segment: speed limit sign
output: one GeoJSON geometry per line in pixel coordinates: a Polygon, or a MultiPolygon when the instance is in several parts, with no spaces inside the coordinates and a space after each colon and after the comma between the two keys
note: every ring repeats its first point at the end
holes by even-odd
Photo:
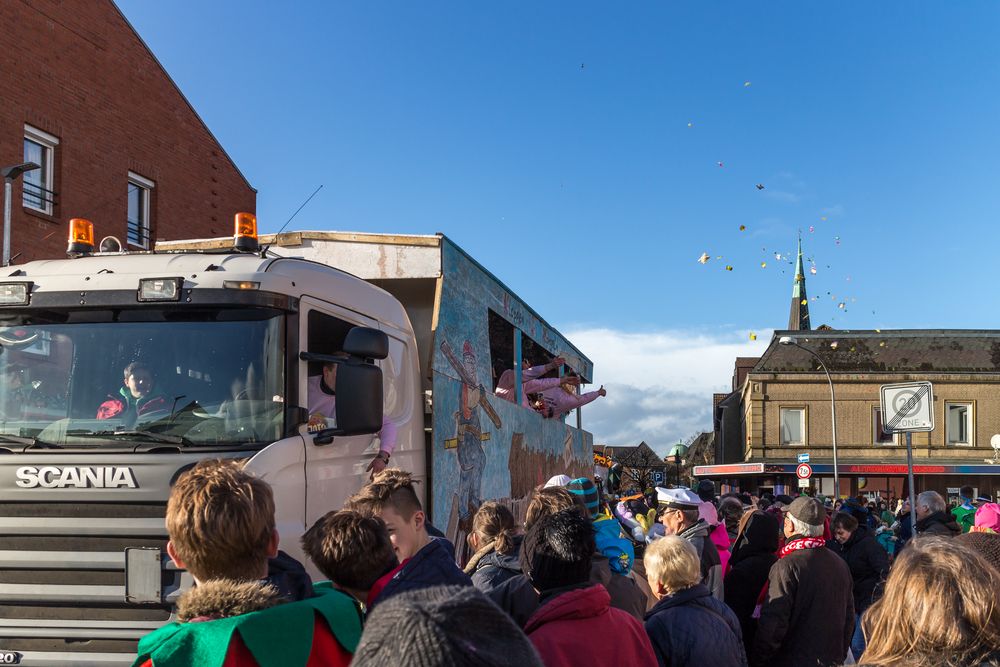
{"type": "Polygon", "coordinates": [[[796,471],[796,476],[800,479],[806,480],[810,478],[813,472],[811,466],[807,463],[802,463],[797,466],[796,471]]]}

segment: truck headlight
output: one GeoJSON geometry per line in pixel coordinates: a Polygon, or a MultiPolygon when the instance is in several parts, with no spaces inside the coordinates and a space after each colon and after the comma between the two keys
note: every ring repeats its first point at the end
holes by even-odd
{"type": "Polygon", "coordinates": [[[166,277],[162,278],[149,278],[140,280],[137,297],[138,301],[179,301],[184,280],[182,277],[166,277]]]}
{"type": "Polygon", "coordinates": [[[33,283],[29,282],[14,282],[10,283],[0,283],[0,305],[26,305],[29,303],[31,288],[33,283]]]}

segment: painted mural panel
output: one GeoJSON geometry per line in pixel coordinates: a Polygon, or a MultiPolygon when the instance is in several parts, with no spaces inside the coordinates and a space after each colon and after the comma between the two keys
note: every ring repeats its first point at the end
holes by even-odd
{"type": "Polygon", "coordinates": [[[505,319],[552,353],[566,357],[568,364],[589,378],[593,365],[560,335],[543,323],[515,296],[446,239],[441,246],[444,278],[434,347],[433,376],[433,452],[432,519],[461,550],[475,511],[484,500],[498,499],[520,510],[533,488],[555,474],[589,475],[592,468],[592,436],[557,419],[545,419],[535,412],[493,395],[495,362],[491,357],[489,310],[505,319]]]}

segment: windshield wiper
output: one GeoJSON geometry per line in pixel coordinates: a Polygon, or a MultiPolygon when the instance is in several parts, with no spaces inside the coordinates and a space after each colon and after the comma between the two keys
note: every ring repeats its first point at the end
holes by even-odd
{"type": "Polygon", "coordinates": [[[97,437],[102,438],[119,437],[141,437],[155,442],[187,446],[194,446],[197,444],[183,436],[162,434],[144,430],[117,430],[113,431],[106,431],[70,433],[69,435],[76,437],[97,437]]]}
{"type": "Polygon", "coordinates": [[[24,451],[33,447],[46,448],[60,448],[60,446],[53,443],[46,442],[34,437],[19,436],[5,433],[0,433],[0,442],[12,443],[24,445],[24,448],[20,451],[24,451]]]}

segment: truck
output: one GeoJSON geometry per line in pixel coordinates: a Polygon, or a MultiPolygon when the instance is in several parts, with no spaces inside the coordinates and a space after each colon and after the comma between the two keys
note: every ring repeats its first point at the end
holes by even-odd
{"type": "Polygon", "coordinates": [[[396,426],[397,442],[390,464],[414,473],[429,517],[453,542],[461,560],[472,515],[481,502],[496,498],[520,512],[532,490],[553,474],[587,475],[592,462],[592,438],[576,419],[551,419],[492,393],[501,374],[560,356],[567,362],[553,373],[573,372],[589,382],[593,363],[504,285],[447,237],[309,232],[257,236],[255,217],[238,213],[235,237],[160,243],[151,251],[128,251],[115,239],[104,239],[97,251],[90,222],[71,220],[70,258],[4,267],[0,282],[0,581],[0,665],[124,665],[132,662],[139,637],[174,619],[174,602],[194,582],[166,556],[165,506],[173,480],[204,458],[234,458],[273,487],[281,549],[319,575],[300,550],[299,537],[320,516],[338,508],[367,481],[384,416],[396,426]],[[324,425],[309,424],[307,384],[328,363],[338,363],[336,414],[324,425]],[[139,368],[152,388],[140,408],[116,410],[130,390],[125,370],[139,368]]]}

